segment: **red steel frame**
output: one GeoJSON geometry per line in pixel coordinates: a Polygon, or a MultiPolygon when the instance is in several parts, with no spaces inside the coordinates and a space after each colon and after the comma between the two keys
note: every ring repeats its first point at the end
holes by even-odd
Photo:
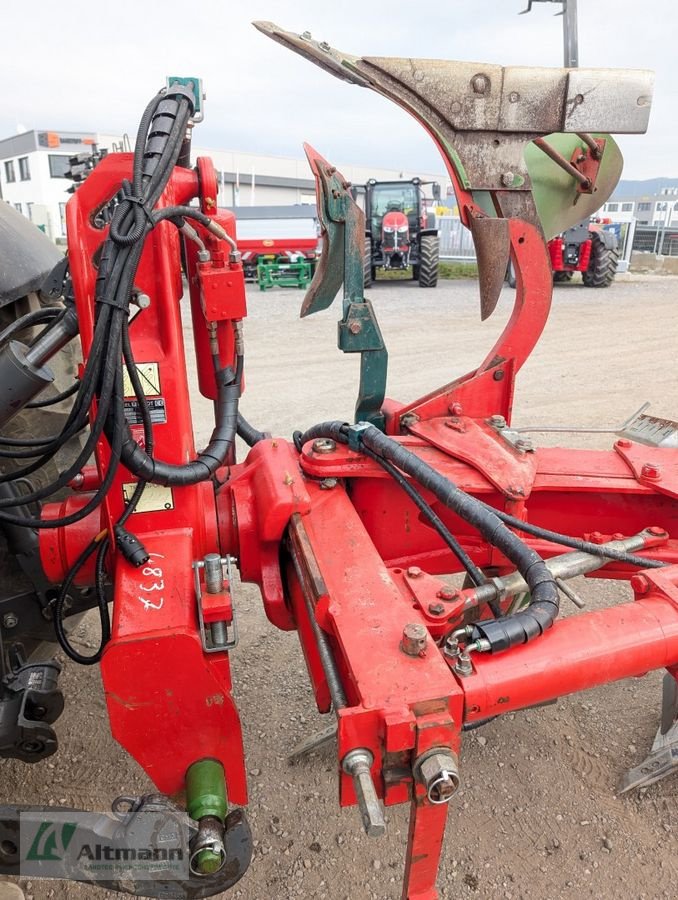
{"type": "MultiPolygon", "coordinates": [[[[330,711],[330,695],[308,608],[330,643],[349,704],[338,712],[338,756],[360,746],[373,753],[372,776],[385,805],[410,802],[411,816],[403,898],[433,900],[447,807],[432,804],[412,774],[414,761],[432,747],[460,751],[462,725],[662,666],[678,675],[678,566],[636,574],[626,565],[610,562],[598,576],[630,581],[636,597],[632,602],[562,620],[536,641],[498,655],[474,654],[472,675],[455,675],[436,643],[465,620],[465,593],[450,593],[439,576],[460,570],[458,563],[400,488],[372,461],[342,445],[327,454],[272,438],[258,443],[243,462],[228,466],[215,493],[212,483],[173,490],[173,509],[134,513],[131,524],[157,563],[137,571],[115,555],[110,565],[115,585],[113,633],[101,665],[113,733],[164,792],[180,791],[187,766],[196,759],[210,755],[224,762],[230,801],[243,805],[247,798],[239,717],[231,696],[228,653],[204,655],[198,634],[191,562],[213,550],[236,557],[242,580],[258,583],[269,620],[280,629],[297,628],[319,711],[330,711]],[[423,622],[430,634],[425,654],[411,658],[399,646],[405,625],[423,622]],[[442,597],[443,614],[430,611],[430,603],[442,597]]],[[[518,282],[513,314],[495,346],[475,371],[407,405],[386,401],[387,432],[465,490],[519,517],[577,536],[603,540],[656,526],[656,546],[643,552],[670,563],[677,563],[676,502],[678,495],[678,450],[655,449],[620,440],[608,451],[545,449],[520,455],[485,422],[498,413],[510,421],[515,377],[537,342],[548,316],[552,287],[548,252],[535,227],[511,218],[509,239],[518,282]],[[409,435],[399,433],[402,414],[414,413],[409,435]]],[[[158,457],[181,463],[194,455],[187,375],[179,307],[181,290],[178,240],[172,226],[163,223],[150,236],[136,283],[153,301],[130,328],[138,363],[157,362],[168,422],[155,428],[158,457]]],[[[67,207],[70,254],[85,356],[91,342],[95,269],[92,258],[104,235],[92,225],[91,212],[111,197],[132,166],[130,156],[109,155],[79,189],[67,207]]],[[[210,395],[210,376],[202,367],[206,317],[219,322],[223,362],[233,357],[228,320],[244,316],[242,273],[213,263],[203,272],[189,247],[187,265],[202,392],[210,395]],[[203,303],[209,287],[213,302],[203,303]]],[[[122,510],[121,482],[135,479],[122,473],[97,520],[58,532],[42,532],[42,555],[55,581],[91,535],[110,524],[122,510]]],[[[196,171],[176,170],[162,204],[200,199],[203,210],[213,214],[215,191],[212,166],[202,159],[196,171]]],[[[505,573],[513,568],[505,557],[429,495],[429,500],[478,565],[505,573]]],[[[481,213],[451,171],[464,223],[481,213]]],[[[352,779],[339,771],[340,804],[356,803],[352,779]]],[[[562,551],[558,546],[525,535],[525,540],[546,558],[562,551]]],[[[103,443],[96,454],[99,470],[106,465],[107,451],[103,443]]],[[[223,214],[218,220],[233,235],[233,218],[223,214]]],[[[221,248],[205,233],[218,261],[221,248]]]]}

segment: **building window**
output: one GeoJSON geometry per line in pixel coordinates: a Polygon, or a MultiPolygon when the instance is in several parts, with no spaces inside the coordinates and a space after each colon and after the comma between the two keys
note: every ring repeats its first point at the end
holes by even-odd
{"type": "Polygon", "coordinates": [[[27,215],[29,219],[29,220],[33,221],[33,209],[34,203],[32,202],[27,202],[26,206],[27,208],[27,215]]]}
{"type": "Polygon", "coordinates": [[[7,183],[14,183],[16,179],[14,167],[14,163],[11,159],[10,161],[5,161],[5,177],[7,183]]]}
{"type": "Polygon", "coordinates": [[[652,207],[652,204],[648,202],[640,202],[638,205],[638,211],[650,211],[652,207]]]}
{"type": "Polygon", "coordinates": [[[26,181],[30,180],[30,172],[29,161],[28,157],[23,157],[18,159],[20,180],[22,181],[26,181]]]}
{"type": "Polygon", "coordinates": [[[16,203],[14,203],[14,206],[17,211],[21,213],[23,212],[22,205],[21,201],[16,203]]]}
{"type": "Polygon", "coordinates": [[[60,202],[59,205],[60,222],[61,228],[61,234],[65,237],[67,232],[66,227],[66,202],[60,202]]]}
{"type": "Polygon", "coordinates": [[[617,203],[608,203],[606,206],[606,210],[609,212],[617,212],[619,208],[619,204],[617,203]]]}
{"type": "Polygon", "coordinates": [[[621,204],[621,211],[624,212],[629,212],[633,211],[634,204],[630,202],[626,202],[621,204]]]}
{"type": "Polygon", "coordinates": [[[63,155],[50,154],[48,158],[49,162],[50,176],[53,178],[66,178],[66,172],[70,170],[69,156],[63,155]]]}
{"type": "Polygon", "coordinates": [[[666,212],[667,208],[667,203],[665,202],[658,202],[656,205],[655,211],[656,213],[661,212],[666,212]]]}

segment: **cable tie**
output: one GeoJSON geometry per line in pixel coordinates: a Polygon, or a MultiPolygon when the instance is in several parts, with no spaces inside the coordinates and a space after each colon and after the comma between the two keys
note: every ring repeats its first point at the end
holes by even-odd
{"type": "Polygon", "coordinates": [[[155,227],[156,223],[151,211],[148,210],[146,206],[146,202],[145,198],[126,193],[121,203],[126,201],[140,206],[152,228],[155,227]]]}

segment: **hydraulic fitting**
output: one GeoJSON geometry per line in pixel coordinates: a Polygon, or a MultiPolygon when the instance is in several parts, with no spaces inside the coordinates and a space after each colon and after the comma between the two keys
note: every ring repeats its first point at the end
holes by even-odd
{"type": "Polygon", "coordinates": [[[187,810],[191,818],[198,822],[198,833],[191,842],[190,863],[191,871],[199,875],[208,875],[219,871],[225,863],[226,856],[224,845],[224,825],[227,809],[227,799],[223,766],[219,761],[212,759],[203,759],[192,764],[186,772],[186,794],[187,810]]]}
{"type": "Polygon", "coordinates": [[[416,760],[413,770],[414,777],[426,787],[428,798],[431,803],[438,805],[448,803],[460,785],[460,780],[457,756],[450,748],[435,748],[425,753],[416,760]]]}
{"type": "Polygon", "coordinates": [[[367,748],[358,748],[349,752],[342,761],[342,767],[345,773],[349,774],[352,778],[364,828],[368,836],[377,837],[385,835],[386,827],[381,806],[375,788],[370,771],[374,760],[372,753],[367,748]]]}

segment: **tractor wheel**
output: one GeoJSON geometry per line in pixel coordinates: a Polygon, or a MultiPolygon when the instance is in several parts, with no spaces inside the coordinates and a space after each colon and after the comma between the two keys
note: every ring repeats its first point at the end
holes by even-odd
{"type": "Polygon", "coordinates": [[[371,239],[367,237],[364,244],[364,288],[369,288],[372,282],[375,278],[376,271],[372,264],[372,246],[371,239]]]}
{"type": "MultiPolygon", "coordinates": [[[[46,408],[23,409],[3,427],[3,436],[10,438],[41,437],[57,433],[62,429],[73,402],[70,398],[46,408]]],[[[0,569],[2,576],[0,599],[32,590],[31,582],[9,549],[3,528],[0,527],[0,569]]],[[[41,393],[39,400],[55,395],[72,384],[77,372],[80,355],[73,342],[65,347],[48,363],[55,375],[55,382],[41,393]]],[[[60,450],[56,457],[27,478],[26,489],[37,490],[53,480],[75,460],[82,446],[80,437],[76,436],[60,450]]],[[[34,294],[0,308],[0,329],[12,323],[22,315],[40,308],[40,303],[34,294]]],[[[54,654],[55,648],[53,643],[40,643],[24,633],[20,640],[25,655],[29,660],[47,659],[54,654]]],[[[3,458],[0,462],[0,474],[5,475],[26,465],[27,460],[3,458]]],[[[36,327],[22,333],[19,339],[30,342],[39,332],[41,327],[36,327]]],[[[67,633],[80,621],[82,616],[76,616],[66,621],[67,633]]],[[[49,499],[59,499],[69,492],[64,489],[49,499]]],[[[2,671],[2,659],[0,655],[0,674],[2,671]]],[[[14,642],[7,639],[6,645],[14,642]]]]}
{"type": "Polygon", "coordinates": [[[437,235],[422,235],[420,243],[420,258],[418,276],[418,280],[420,287],[435,287],[438,281],[439,259],[439,240],[437,235]]]}
{"type": "Polygon", "coordinates": [[[604,241],[597,233],[593,231],[591,254],[589,265],[586,271],[582,273],[583,284],[588,287],[601,288],[609,287],[613,281],[616,273],[619,256],[619,251],[618,247],[610,248],[606,247],[604,241]]]}
{"type": "Polygon", "coordinates": [[[553,279],[554,283],[564,283],[568,282],[572,280],[573,272],[569,271],[557,271],[553,273],[553,279]]]}

